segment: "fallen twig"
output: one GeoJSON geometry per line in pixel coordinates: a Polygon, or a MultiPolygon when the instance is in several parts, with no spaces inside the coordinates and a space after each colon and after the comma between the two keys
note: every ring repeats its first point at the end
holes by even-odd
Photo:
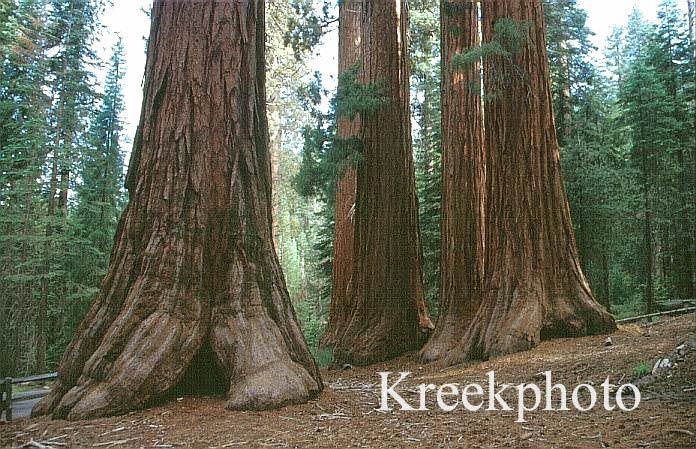
{"type": "Polygon", "coordinates": [[[695,436],[694,432],[689,431],[684,429],[670,429],[666,431],[669,433],[676,433],[685,435],[690,436],[695,436]]]}
{"type": "Polygon", "coordinates": [[[68,436],[68,434],[64,434],[62,435],[53,437],[46,440],[48,442],[50,442],[54,440],[61,439],[62,439],[68,436]]]}
{"type": "Polygon", "coordinates": [[[31,440],[18,448],[19,449],[53,449],[52,446],[47,446],[35,441],[32,438],[31,440]]]}
{"type": "Polygon", "coordinates": [[[130,438],[121,440],[116,440],[102,443],[98,443],[93,445],[94,447],[105,446],[109,446],[122,444],[139,439],[136,437],[132,437],[134,438],[130,438]]]}
{"type": "Polygon", "coordinates": [[[125,430],[125,427],[121,426],[121,427],[116,428],[112,430],[110,430],[101,434],[100,436],[104,436],[108,434],[117,432],[125,430]]]}
{"type": "Polygon", "coordinates": [[[248,441],[241,441],[237,442],[234,442],[228,443],[220,447],[225,448],[236,446],[240,446],[243,445],[248,444],[248,441]]]}

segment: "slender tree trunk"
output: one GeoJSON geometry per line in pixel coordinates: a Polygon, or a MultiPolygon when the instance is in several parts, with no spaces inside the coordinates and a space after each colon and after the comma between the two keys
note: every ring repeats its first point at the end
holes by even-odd
{"type": "MultiPolygon", "coordinates": [[[[676,151],[677,163],[680,171],[677,180],[678,195],[677,200],[679,206],[675,216],[671,217],[669,223],[663,223],[658,226],[662,244],[656,252],[661,253],[659,269],[665,282],[674,279],[674,292],[678,298],[689,298],[693,297],[692,282],[693,275],[692,246],[693,237],[689,222],[689,202],[693,201],[690,194],[691,188],[688,181],[688,174],[691,169],[685,156],[690,144],[690,132],[684,132],[679,135],[680,144],[676,151]],[[672,261],[672,254],[674,258],[674,265],[672,261]],[[670,229],[675,225],[676,229],[670,229]]],[[[669,70],[668,92],[675,105],[679,104],[678,89],[678,66],[674,63],[675,53],[673,43],[670,41],[666,50],[670,56],[668,64],[669,70]]]]}
{"type": "Polygon", "coordinates": [[[46,328],[48,297],[49,293],[50,283],[49,277],[51,268],[52,250],[52,242],[54,231],[54,222],[56,214],[56,198],[58,187],[58,176],[59,166],[58,162],[61,139],[63,132],[64,103],[62,99],[65,91],[64,84],[62,84],[59,96],[60,105],[56,123],[57,127],[53,147],[53,153],[49,183],[45,236],[46,238],[43,245],[43,261],[42,276],[39,300],[39,308],[37,318],[37,373],[46,373],[46,328]]]}
{"type": "Polygon", "coordinates": [[[386,0],[378,2],[362,0],[362,39],[364,44],[360,74],[361,82],[382,85],[387,100],[376,110],[361,114],[362,159],[357,170],[357,187],[355,213],[354,265],[350,291],[352,308],[347,326],[338,338],[334,351],[335,363],[349,362],[359,364],[378,362],[420,348],[432,327],[425,302],[422,281],[421,253],[410,130],[409,80],[407,41],[408,19],[407,3],[403,0],[386,0]]]}
{"type": "Polygon", "coordinates": [[[198,2],[156,0],[153,7],[144,86],[144,103],[126,183],[131,199],[120,221],[108,272],[94,303],[69,346],[59,368],[59,378],[50,394],[35,407],[33,415],[51,414],[55,418],[80,419],[116,414],[142,407],[165,396],[185,378],[216,374],[228,396],[228,409],[264,409],[305,401],[322,390],[321,380],[296,321],[273,244],[271,225],[271,174],[265,106],[264,43],[264,7],[262,1],[207,0],[198,2]]]}
{"type": "Polygon", "coordinates": [[[672,276],[672,271],[671,262],[672,258],[670,241],[671,241],[670,225],[672,225],[675,220],[678,224],[678,219],[673,216],[669,219],[671,223],[662,223],[658,226],[660,237],[660,243],[656,249],[656,253],[660,254],[659,266],[658,269],[662,279],[665,283],[669,282],[672,276]]]}
{"type": "Polygon", "coordinates": [[[474,46],[479,45],[478,12],[475,4],[468,0],[441,2],[442,85],[441,90],[442,124],[442,200],[440,300],[440,312],[435,330],[421,354],[425,362],[442,358],[453,348],[458,346],[462,337],[480,304],[483,273],[483,246],[485,197],[484,193],[485,173],[483,154],[483,128],[481,108],[480,62],[463,68],[453,67],[452,57],[474,46]]]}
{"type": "MultiPolygon", "coordinates": [[[[689,217],[690,203],[694,202],[692,196],[694,192],[691,183],[689,181],[689,173],[692,169],[686,156],[689,149],[679,148],[677,152],[677,162],[681,170],[679,175],[680,211],[677,218],[677,237],[674,250],[676,258],[674,271],[676,271],[676,296],[683,299],[694,298],[694,260],[693,256],[694,248],[694,237],[693,226],[690,221],[689,217]]],[[[688,148],[689,142],[688,136],[683,143],[688,148]]],[[[693,129],[696,131],[696,124],[693,129]]]]}
{"type": "Polygon", "coordinates": [[[527,40],[520,51],[508,57],[489,57],[484,62],[485,90],[489,100],[485,105],[486,200],[485,205],[485,270],[481,305],[470,321],[459,345],[448,352],[442,363],[453,364],[470,359],[483,359],[528,349],[547,339],[609,332],[616,328],[613,318],[595,301],[580,266],[567,199],[562,179],[558,144],[554,125],[541,0],[499,0],[483,3],[482,21],[484,41],[492,36],[495,23],[502,18],[530,24],[527,40]]]}
{"type": "MultiPolygon", "coordinates": [[[[356,195],[356,169],[349,164],[338,176],[336,185],[332,280],[328,327],[319,344],[323,347],[331,347],[335,345],[337,336],[341,334],[348,323],[353,306],[351,301],[350,290],[352,276],[354,233],[353,215],[356,195]]],[[[344,0],[339,3],[339,76],[362,62],[362,0],[344,0]]],[[[359,137],[360,127],[360,118],[358,114],[352,120],[346,116],[337,117],[337,136],[342,139],[359,137]]]]}
{"type": "Polygon", "coordinates": [[[42,276],[39,300],[39,308],[37,318],[37,373],[46,373],[46,331],[47,309],[49,289],[50,283],[49,279],[52,253],[51,249],[53,234],[53,222],[55,215],[55,211],[57,183],[57,147],[54,147],[54,153],[51,168],[51,173],[49,183],[48,203],[47,208],[45,239],[43,246],[43,261],[42,276]]]}
{"type": "Polygon", "coordinates": [[[644,212],[645,216],[644,221],[644,265],[645,287],[644,296],[646,307],[646,313],[649,314],[654,312],[653,298],[654,287],[653,282],[653,257],[652,230],[652,222],[651,209],[649,195],[649,187],[647,184],[644,188],[644,212]]]}
{"type": "Polygon", "coordinates": [[[68,199],[69,195],[70,175],[71,171],[70,167],[71,163],[72,153],[70,148],[72,144],[72,138],[67,138],[63,145],[64,153],[61,158],[58,198],[58,208],[60,211],[60,215],[64,221],[67,217],[68,199]]]}
{"type": "Polygon", "coordinates": [[[611,295],[610,286],[610,280],[609,265],[608,256],[606,251],[602,251],[601,257],[602,269],[602,278],[603,300],[603,304],[607,311],[611,313],[611,304],[610,299],[611,295]]]}

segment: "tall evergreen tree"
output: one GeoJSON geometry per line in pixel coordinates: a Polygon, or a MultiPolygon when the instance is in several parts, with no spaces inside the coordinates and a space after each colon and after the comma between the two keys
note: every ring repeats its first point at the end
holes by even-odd
{"type": "Polygon", "coordinates": [[[642,197],[642,212],[643,230],[641,259],[643,264],[644,298],[646,312],[654,312],[655,280],[657,264],[663,254],[668,254],[669,250],[663,243],[669,240],[664,236],[661,228],[669,229],[674,185],[675,150],[679,145],[679,132],[674,113],[675,104],[669,93],[667,84],[657,71],[655,56],[659,49],[657,29],[644,20],[637,8],[629,19],[625,52],[626,70],[620,86],[620,93],[624,111],[624,120],[631,130],[631,158],[638,171],[642,197]]]}
{"type": "MultiPolygon", "coordinates": [[[[627,147],[622,141],[629,138],[622,125],[616,121],[617,113],[616,96],[612,83],[601,74],[590,54],[593,48],[589,41],[590,31],[586,26],[587,15],[574,0],[546,0],[544,4],[547,27],[547,40],[551,77],[551,89],[565,181],[579,254],[583,269],[595,292],[605,307],[610,308],[611,286],[611,271],[620,265],[620,259],[625,247],[630,246],[625,234],[617,238],[614,229],[618,227],[626,228],[633,225],[629,211],[635,209],[633,184],[626,162],[627,147]]],[[[612,70],[617,73],[622,69],[623,39],[618,28],[609,40],[614,53],[612,70]]]]}
{"type": "Polygon", "coordinates": [[[666,254],[663,260],[665,281],[674,287],[669,290],[678,298],[691,298],[695,296],[694,281],[696,259],[694,218],[693,204],[694,182],[692,175],[694,156],[694,135],[689,107],[690,61],[688,31],[688,23],[675,0],[663,0],[658,10],[659,23],[655,35],[656,43],[652,57],[656,71],[666,89],[672,103],[668,111],[675,137],[669,141],[675,146],[669,150],[669,154],[674,154],[676,165],[670,171],[676,172],[669,193],[674,192],[669,205],[670,211],[663,228],[667,231],[662,233],[663,245],[666,254]]]}
{"type": "MultiPolygon", "coordinates": [[[[354,249],[354,222],[353,215],[355,208],[357,181],[355,166],[349,163],[341,167],[336,179],[334,213],[334,226],[331,295],[327,329],[322,339],[322,345],[332,347],[347,325],[353,305],[350,289],[353,273],[354,249]]],[[[338,72],[341,83],[338,89],[344,89],[348,77],[354,76],[357,68],[362,62],[363,43],[362,39],[362,0],[344,0],[339,3],[339,27],[338,72]]],[[[341,114],[336,121],[336,137],[347,142],[360,136],[360,115],[341,114]]]]}
{"type": "Polygon", "coordinates": [[[34,365],[35,360],[26,360],[27,355],[34,354],[35,340],[34,327],[25,325],[35,316],[38,296],[35,288],[42,280],[40,250],[43,243],[40,228],[43,223],[42,172],[47,143],[46,131],[48,99],[44,92],[47,73],[45,42],[45,11],[41,2],[36,0],[23,0],[5,24],[4,32],[8,45],[2,47],[0,90],[0,294],[4,298],[0,303],[0,345],[8,349],[0,354],[0,371],[7,375],[40,368],[34,365]]]}
{"type": "Polygon", "coordinates": [[[349,320],[334,349],[335,361],[364,364],[384,360],[421,346],[432,326],[425,301],[422,280],[421,252],[413,161],[411,149],[409,90],[409,71],[407,55],[408,7],[404,0],[377,2],[362,0],[362,39],[364,46],[358,76],[360,84],[377,86],[381,99],[371,102],[372,107],[360,111],[362,158],[358,165],[355,216],[354,262],[351,287],[352,307],[349,320]]]}
{"type": "Polygon", "coordinates": [[[441,86],[440,39],[440,11],[438,2],[427,0],[419,0],[409,2],[410,24],[411,90],[412,118],[416,126],[413,133],[413,148],[416,177],[416,184],[419,202],[419,218],[423,251],[423,280],[425,294],[432,313],[437,311],[439,292],[440,264],[440,236],[442,175],[441,170],[441,107],[440,90],[441,86]]]}
{"type": "Polygon", "coordinates": [[[13,31],[12,23],[15,16],[14,13],[16,11],[17,7],[14,0],[0,0],[0,50],[4,57],[6,50],[7,52],[6,46],[14,40],[12,35],[13,31]]]}
{"type": "Polygon", "coordinates": [[[71,216],[73,240],[71,247],[70,275],[75,292],[71,295],[70,311],[67,315],[69,324],[65,334],[67,342],[79,323],[98,288],[100,282],[106,271],[118,219],[120,215],[124,198],[123,183],[123,152],[121,148],[123,103],[122,92],[122,81],[125,74],[124,58],[122,42],[120,36],[113,49],[102,95],[98,106],[90,119],[90,126],[86,143],[76,169],[81,181],[76,188],[76,205],[71,216]]]}
{"type": "Polygon", "coordinates": [[[573,130],[573,112],[579,100],[578,91],[584,88],[590,75],[591,67],[587,58],[588,54],[593,48],[589,38],[592,34],[586,25],[587,13],[577,4],[577,0],[544,0],[544,9],[546,25],[547,44],[556,128],[557,126],[559,143],[562,148],[570,138],[573,130]]]}
{"type": "Polygon", "coordinates": [[[53,102],[51,113],[52,118],[51,135],[52,140],[48,180],[48,192],[43,271],[37,320],[37,369],[42,373],[46,368],[47,328],[49,303],[55,299],[60,301],[59,307],[64,309],[66,299],[70,294],[67,275],[69,258],[55,256],[68,254],[69,236],[66,225],[70,192],[74,185],[74,170],[85,144],[85,135],[90,108],[94,101],[92,70],[95,58],[92,48],[98,23],[98,15],[102,6],[101,0],[52,0],[48,32],[49,39],[47,43],[53,54],[49,61],[53,102]]]}

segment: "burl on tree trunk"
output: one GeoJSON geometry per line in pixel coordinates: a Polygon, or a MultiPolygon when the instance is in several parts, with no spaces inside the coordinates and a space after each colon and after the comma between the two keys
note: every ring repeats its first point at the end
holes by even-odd
{"type": "Polygon", "coordinates": [[[33,415],[51,414],[55,418],[80,419],[117,414],[142,407],[167,395],[185,377],[217,373],[228,393],[227,409],[265,409],[305,401],[319,393],[323,385],[296,320],[272,241],[270,171],[265,105],[264,46],[264,1],[201,0],[196,2],[155,0],[145,76],[143,109],[127,180],[131,199],[120,221],[108,271],[94,303],[69,346],[59,368],[59,378],[50,394],[34,408],[33,415]]]}
{"type": "MultiPolygon", "coordinates": [[[[494,25],[500,18],[508,18],[522,26],[529,26],[527,39],[520,51],[510,55],[484,58],[485,122],[484,132],[485,190],[483,197],[484,253],[472,258],[483,262],[481,290],[477,293],[475,276],[470,284],[474,295],[458,292],[458,298],[451,298],[451,286],[469,281],[477,272],[463,269],[459,281],[443,281],[443,300],[469,302],[445,308],[446,314],[437,321],[443,332],[457,333],[458,339],[440,339],[442,346],[430,345],[423,354],[426,359],[439,359],[447,366],[471,359],[483,359],[529,349],[545,339],[612,332],[616,328],[613,317],[594,299],[580,265],[560,165],[559,149],[553,120],[542,6],[542,0],[496,0],[482,2],[482,33],[485,42],[493,36],[494,25]]],[[[443,158],[453,150],[464,154],[477,145],[473,134],[460,136],[460,149],[443,148],[443,158]]],[[[458,255],[459,248],[449,245],[443,234],[443,254],[443,263],[458,255]]],[[[476,230],[469,212],[459,215],[460,226],[476,230]]],[[[443,205],[456,200],[456,190],[444,188],[443,205]]],[[[475,231],[467,237],[473,240],[460,247],[467,251],[478,247],[475,231]]],[[[444,174],[451,170],[464,175],[474,173],[471,168],[466,171],[442,165],[444,174]]],[[[470,30],[472,18],[464,17],[464,30],[470,30]]],[[[442,145],[454,145],[457,141],[444,139],[442,145]]],[[[452,268],[443,266],[443,274],[452,268]]],[[[443,208],[444,220],[449,213],[443,208]]],[[[443,232],[448,224],[443,221],[443,232]]]]}
{"type": "Polygon", "coordinates": [[[363,145],[362,158],[357,167],[357,187],[355,213],[354,261],[350,292],[351,309],[345,327],[337,338],[334,350],[334,365],[344,363],[367,364],[385,360],[407,351],[419,349],[432,327],[425,302],[422,281],[421,253],[413,161],[411,151],[407,37],[408,23],[407,6],[405,0],[361,1],[363,52],[359,75],[360,81],[382,87],[386,101],[376,110],[362,112],[360,136],[363,145]]]}

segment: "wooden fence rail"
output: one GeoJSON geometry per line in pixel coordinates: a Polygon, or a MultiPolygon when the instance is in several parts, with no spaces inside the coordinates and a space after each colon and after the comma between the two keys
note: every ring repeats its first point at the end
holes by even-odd
{"type": "Polygon", "coordinates": [[[45,390],[37,390],[13,394],[13,384],[17,384],[31,382],[41,382],[57,379],[57,373],[53,373],[41,374],[18,378],[12,378],[8,377],[0,381],[0,420],[4,410],[6,422],[12,421],[12,402],[41,398],[49,392],[45,390]]]}
{"type": "Polygon", "coordinates": [[[696,312],[696,307],[688,307],[679,309],[653,313],[644,315],[616,320],[617,323],[630,323],[654,317],[663,316],[673,316],[692,313],[696,312]]]}

